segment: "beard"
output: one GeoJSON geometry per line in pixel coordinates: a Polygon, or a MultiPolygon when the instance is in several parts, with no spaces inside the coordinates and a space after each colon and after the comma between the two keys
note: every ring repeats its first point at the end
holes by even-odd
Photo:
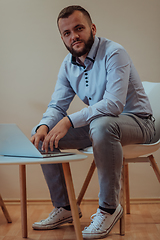
{"type": "Polygon", "coordinates": [[[80,57],[88,53],[89,53],[90,50],[94,42],[94,38],[92,32],[92,30],[90,34],[90,35],[87,41],[86,41],[79,39],[75,40],[72,44],[76,42],[76,41],[80,41],[84,43],[84,48],[80,51],[74,50],[72,46],[68,47],[70,46],[68,46],[64,43],[68,51],[75,57],[80,57]]]}

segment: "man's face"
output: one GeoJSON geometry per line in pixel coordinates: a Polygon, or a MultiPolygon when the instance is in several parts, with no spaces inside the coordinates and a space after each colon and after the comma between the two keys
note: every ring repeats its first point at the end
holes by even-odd
{"type": "Polygon", "coordinates": [[[58,23],[60,32],[61,33],[61,37],[66,47],[70,52],[73,56],[79,57],[83,60],[85,60],[85,58],[90,50],[94,41],[94,37],[96,33],[96,28],[94,24],[89,24],[86,17],[84,16],[82,12],[78,11],[75,11],[74,13],[67,18],[60,18],[58,23]]]}

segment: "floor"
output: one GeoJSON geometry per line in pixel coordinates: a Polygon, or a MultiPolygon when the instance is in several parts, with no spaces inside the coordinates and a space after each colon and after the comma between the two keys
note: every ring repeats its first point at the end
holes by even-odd
{"type": "MultiPolygon", "coordinates": [[[[126,232],[125,236],[119,236],[119,221],[117,223],[109,234],[105,239],[110,240],[160,240],[160,203],[153,204],[131,204],[131,214],[126,216],[126,232]]],[[[42,204],[28,203],[28,239],[33,240],[76,240],[74,229],[74,226],[71,224],[66,224],[54,230],[42,231],[36,231],[32,229],[32,223],[48,217],[48,214],[52,211],[52,207],[51,203],[40,203],[42,204]]],[[[7,208],[12,219],[12,223],[8,224],[0,208],[0,240],[22,240],[21,233],[21,213],[19,204],[6,204],[7,208]]],[[[95,203],[83,203],[81,206],[83,216],[80,221],[82,229],[90,223],[90,216],[96,212],[98,205],[95,203]]]]}

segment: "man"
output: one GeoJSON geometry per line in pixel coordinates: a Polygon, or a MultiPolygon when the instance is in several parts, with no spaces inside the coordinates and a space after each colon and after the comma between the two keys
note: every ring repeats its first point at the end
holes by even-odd
{"type": "MultiPolygon", "coordinates": [[[[150,104],[144,90],[137,72],[128,54],[122,46],[108,39],[96,37],[96,27],[92,22],[90,15],[86,10],[79,6],[69,6],[61,11],[58,17],[57,22],[61,37],[66,47],[70,52],[64,60],[59,71],[57,83],[50,103],[40,122],[34,129],[31,141],[37,148],[41,148],[47,152],[49,148],[54,152],[54,148],[65,149],[69,149],[73,148],[78,149],[93,145],[94,158],[97,168],[100,188],[99,197],[99,207],[90,225],[84,229],[82,233],[84,238],[101,238],[106,236],[114,225],[122,215],[123,209],[119,203],[120,177],[123,156],[122,149],[123,145],[134,143],[149,143],[154,135],[154,123],[152,119],[152,112],[150,104]],[[66,112],[71,102],[76,94],[88,107],[67,116],[66,112]]],[[[62,224],[71,221],[72,217],[67,193],[61,164],[54,165],[42,165],[42,169],[50,191],[52,202],[55,207],[47,219],[32,224],[34,229],[53,229],[62,224]]],[[[81,216],[80,208],[79,215],[81,216]]]]}

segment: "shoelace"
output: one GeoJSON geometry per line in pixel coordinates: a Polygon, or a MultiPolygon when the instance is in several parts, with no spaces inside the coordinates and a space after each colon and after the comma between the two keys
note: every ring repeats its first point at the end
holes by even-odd
{"type": "Polygon", "coordinates": [[[93,221],[91,222],[90,226],[89,226],[84,229],[88,229],[92,230],[95,229],[99,230],[101,227],[103,222],[107,216],[107,214],[105,214],[101,213],[101,210],[99,209],[97,209],[97,213],[93,214],[90,219],[93,221]]]}
{"type": "Polygon", "coordinates": [[[54,208],[50,214],[49,213],[49,217],[51,217],[51,218],[55,216],[56,214],[57,216],[57,212],[58,213],[63,209],[59,208],[54,208]]]}
{"type": "Polygon", "coordinates": [[[53,217],[59,213],[61,210],[62,212],[62,208],[54,208],[50,213],[48,217],[48,218],[42,220],[39,222],[49,222],[51,218],[52,220],[53,218],[53,217]]]}

